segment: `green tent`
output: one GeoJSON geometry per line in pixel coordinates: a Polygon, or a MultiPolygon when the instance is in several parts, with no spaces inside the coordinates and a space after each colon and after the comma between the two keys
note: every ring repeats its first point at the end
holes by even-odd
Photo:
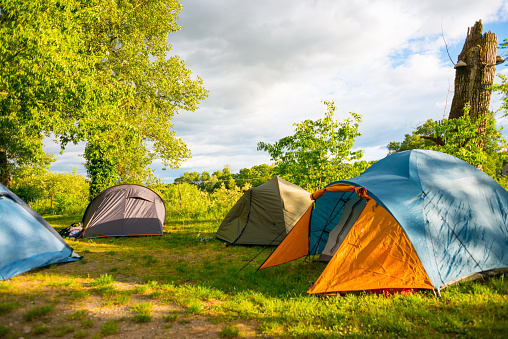
{"type": "Polygon", "coordinates": [[[228,213],[221,224],[216,234],[217,238],[232,244],[251,245],[278,245],[291,230],[312,203],[309,192],[275,175],[274,177],[261,185],[250,189],[240,198],[228,213]]]}

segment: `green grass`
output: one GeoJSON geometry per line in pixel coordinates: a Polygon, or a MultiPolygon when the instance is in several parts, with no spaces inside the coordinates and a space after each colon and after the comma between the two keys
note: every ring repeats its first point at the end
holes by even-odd
{"type": "Polygon", "coordinates": [[[116,333],[118,329],[118,322],[114,320],[107,320],[100,328],[100,334],[104,336],[112,335],[116,333]]]}
{"type": "Polygon", "coordinates": [[[19,303],[17,302],[3,302],[1,303],[0,304],[0,315],[8,313],[19,306],[19,303]]]}
{"type": "Polygon", "coordinates": [[[138,323],[147,322],[151,321],[152,318],[150,314],[152,310],[154,304],[145,302],[146,303],[141,303],[133,305],[130,309],[134,311],[135,315],[133,316],[133,320],[138,323]]]}
{"type": "Polygon", "coordinates": [[[44,325],[39,325],[41,326],[35,326],[37,327],[33,328],[32,333],[36,335],[40,335],[49,332],[49,327],[44,325]]]}
{"type": "Polygon", "coordinates": [[[84,328],[89,328],[94,327],[92,326],[96,323],[95,322],[93,319],[89,319],[90,318],[86,319],[82,319],[81,322],[81,326],[84,328]]]}
{"type": "Polygon", "coordinates": [[[162,316],[163,321],[166,322],[171,322],[171,323],[176,321],[178,317],[178,312],[174,311],[169,314],[164,316],[162,316]]]}
{"type": "Polygon", "coordinates": [[[230,338],[239,336],[240,332],[240,331],[236,326],[228,324],[229,325],[224,326],[219,333],[222,337],[230,338]]]}
{"type": "Polygon", "coordinates": [[[84,338],[88,336],[88,332],[84,330],[79,330],[74,333],[73,338],[84,338]]]}
{"type": "Polygon", "coordinates": [[[97,286],[101,287],[109,285],[115,282],[114,278],[111,275],[107,274],[103,274],[105,275],[100,275],[95,281],[95,282],[91,284],[93,286],[97,286]]]}
{"type": "Polygon", "coordinates": [[[85,318],[88,314],[89,313],[85,310],[81,310],[77,311],[68,316],[67,317],[68,320],[81,320],[85,318]]]}
{"type": "MultiPolygon", "coordinates": [[[[455,337],[474,338],[478,337],[503,338],[508,331],[508,279],[502,276],[460,284],[442,291],[442,298],[436,298],[432,292],[420,292],[410,296],[395,296],[387,298],[366,293],[324,298],[306,294],[310,282],[317,279],[326,264],[301,260],[261,271],[256,270],[271,252],[273,248],[229,246],[218,240],[200,242],[200,238],[213,237],[220,220],[192,221],[167,223],[163,237],[104,238],[88,240],[80,239],[69,242],[76,252],[84,256],[87,262],[69,263],[35,270],[0,283],[0,330],[10,336],[23,332],[23,319],[34,322],[34,326],[41,326],[47,316],[61,325],[75,326],[74,337],[102,337],[116,333],[120,325],[127,330],[131,326],[159,326],[160,336],[164,338],[164,331],[183,325],[191,327],[195,318],[204,318],[223,337],[244,336],[239,331],[239,325],[250,327],[255,335],[262,337],[336,338],[344,335],[369,338],[382,337],[455,337]],[[115,319],[96,317],[82,308],[93,300],[99,300],[96,307],[114,311],[115,319]],[[67,314],[51,311],[61,303],[75,308],[67,314]],[[12,326],[6,327],[3,317],[20,317],[12,326]],[[156,307],[168,307],[160,312],[153,311],[156,307]],[[120,316],[131,321],[120,321],[120,316]],[[33,302],[43,306],[33,307],[33,302]]],[[[64,227],[71,223],[67,218],[59,222],[64,227]]],[[[60,219],[52,218],[52,225],[58,224],[60,219]]],[[[58,332],[57,327],[51,327],[51,333],[58,332]]]]}
{"type": "Polygon", "coordinates": [[[39,307],[35,307],[27,311],[23,316],[23,318],[27,321],[31,321],[38,318],[42,317],[48,314],[53,310],[54,306],[52,305],[46,305],[39,307]]]}
{"type": "Polygon", "coordinates": [[[3,325],[0,325],[0,336],[5,336],[7,333],[8,335],[9,329],[3,325]]]}
{"type": "Polygon", "coordinates": [[[56,337],[61,337],[68,333],[75,331],[74,330],[74,326],[65,325],[57,327],[53,334],[56,337]]]}

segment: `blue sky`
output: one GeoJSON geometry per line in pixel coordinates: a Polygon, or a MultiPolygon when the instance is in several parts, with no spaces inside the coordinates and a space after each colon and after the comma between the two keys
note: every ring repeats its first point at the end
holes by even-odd
{"type": "MultiPolygon", "coordinates": [[[[268,154],[256,150],[258,141],[272,143],[293,133],[293,124],[306,119],[321,119],[326,111],[322,100],[333,100],[338,108],[336,117],[344,119],[351,110],[363,116],[360,128],[363,134],[355,144],[355,148],[363,148],[365,160],[375,160],[386,156],[386,145],[391,141],[400,141],[418,125],[429,119],[447,118],[453,95],[454,70],[444,47],[442,29],[454,63],[461,50],[468,28],[481,18],[485,32],[492,30],[500,41],[508,38],[508,0],[417,1],[413,0],[349,0],[279,1],[261,0],[249,2],[230,0],[182,0],[183,9],[179,19],[180,30],[167,38],[175,54],[180,55],[195,75],[201,76],[211,96],[202,102],[197,112],[182,112],[173,119],[176,134],[185,141],[192,151],[193,157],[181,165],[180,169],[162,171],[161,160],[153,163],[157,176],[169,183],[183,173],[221,170],[227,165],[234,171],[269,162],[268,154]]],[[[61,156],[58,147],[46,139],[46,150],[56,155],[57,160],[50,169],[57,172],[67,172],[74,166],[83,175],[83,145],[69,145],[61,156]]],[[[508,118],[499,118],[498,123],[508,131],[508,118]]],[[[508,75],[508,67],[503,63],[496,70],[508,75]]],[[[494,97],[491,103],[492,110],[499,106],[499,98],[494,97]]]]}

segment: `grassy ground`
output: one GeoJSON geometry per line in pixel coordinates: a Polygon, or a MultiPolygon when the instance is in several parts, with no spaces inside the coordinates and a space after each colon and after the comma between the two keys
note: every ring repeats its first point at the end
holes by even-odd
{"type": "MultiPolygon", "coordinates": [[[[469,282],[443,290],[441,299],[435,298],[433,293],[423,292],[411,296],[379,297],[371,294],[351,295],[323,299],[306,293],[310,281],[316,280],[325,264],[299,261],[266,270],[256,271],[272,250],[259,247],[226,246],[223,242],[212,238],[219,222],[215,221],[180,222],[168,223],[163,237],[115,238],[69,240],[70,245],[84,258],[78,262],[56,265],[32,271],[0,283],[0,338],[99,338],[104,337],[141,338],[298,337],[307,338],[335,338],[340,336],[365,337],[472,337],[506,338],[508,331],[508,281],[502,276],[481,281],[469,282]]],[[[81,218],[79,217],[46,217],[57,230],[81,218]]]]}

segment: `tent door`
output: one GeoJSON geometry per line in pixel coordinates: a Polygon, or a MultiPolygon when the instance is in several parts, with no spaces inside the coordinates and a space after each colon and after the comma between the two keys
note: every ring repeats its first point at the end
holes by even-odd
{"type": "Polygon", "coordinates": [[[333,256],[340,246],[365,207],[367,200],[361,198],[357,195],[353,194],[350,199],[346,202],[342,216],[337,224],[330,233],[325,248],[317,261],[322,261],[326,262],[330,261],[333,256]]]}

